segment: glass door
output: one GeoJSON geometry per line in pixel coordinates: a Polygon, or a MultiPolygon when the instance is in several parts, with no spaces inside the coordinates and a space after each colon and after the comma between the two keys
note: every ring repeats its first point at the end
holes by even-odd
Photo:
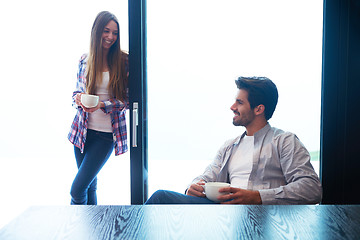
{"type": "Polygon", "coordinates": [[[218,149],[225,141],[241,134],[245,129],[232,126],[232,113],[230,109],[236,93],[235,79],[239,76],[267,76],[275,82],[279,90],[279,103],[270,124],[275,127],[296,133],[312,155],[312,162],[317,172],[319,167],[320,117],[322,37],[322,1],[290,1],[286,0],[274,1],[265,0],[249,1],[232,0],[228,1],[188,0],[177,1],[159,0],[147,0],[147,59],[148,149],[149,196],[158,189],[165,189],[183,192],[191,181],[202,172],[215,156],[218,149]]]}
{"type": "MultiPolygon", "coordinates": [[[[97,1],[80,0],[74,1],[21,0],[11,1],[1,4],[0,27],[5,34],[0,38],[0,69],[2,74],[0,99],[3,103],[0,127],[1,131],[0,146],[0,177],[2,196],[0,203],[0,228],[31,205],[70,205],[70,189],[77,170],[72,144],[66,139],[76,112],[71,105],[71,97],[76,85],[76,76],[80,57],[89,50],[91,28],[96,16],[100,11],[107,10],[115,14],[119,21],[121,29],[120,38],[122,49],[128,51],[128,0],[109,0],[97,1]]],[[[117,205],[130,204],[130,153],[115,157],[114,152],[98,175],[98,203],[104,205],[117,205]]]]}
{"type": "Polygon", "coordinates": [[[130,69],[129,82],[130,114],[130,155],[131,189],[131,204],[142,204],[146,201],[148,192],[147,175],[147,93],[146,42],[146,9],[145,0],[129,0],[129,65],[130,69]]]}

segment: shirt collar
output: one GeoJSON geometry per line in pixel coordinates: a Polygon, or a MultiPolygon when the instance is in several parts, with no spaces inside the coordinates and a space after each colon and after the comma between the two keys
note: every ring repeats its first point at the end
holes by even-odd
{"type": "MultiPolygon", "coordinates": [[[[268,122],[263,128],[256,132],[255,131],[254,137],[255,141],[266,134],[271,128],[270,124],[268,122]]],[[[234,143],[234,145],[238,145],[243,137],[246,135],[246,130],[234,143]]]]}

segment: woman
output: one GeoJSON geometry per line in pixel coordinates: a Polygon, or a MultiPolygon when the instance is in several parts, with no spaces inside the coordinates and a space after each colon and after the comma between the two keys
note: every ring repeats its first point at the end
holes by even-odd
{"type": "Polygon", "coordinates": [[[89,54],[83,55],[80,60],[76,89],[73,93],[73,106],[77,107],[77,112],[68,136],[69,141],[74,144],[75,156],[78,168],[78,172],[73,182],[71,189],[71,204],[93,205],[97,204],[96,190],[97,186],[97,175],[110,156],[115,147],[115,156],[127,152],[127,138],[125,112],[128,106],[127,86],[128,68],[128,55],[121,50],[119,35],[120,32],[118,20],[114,15],[104,10],[98,14],[94,22],[91,33],[91,41],[89,54]],[[99,96],[99,101],[98,105],[92,108],[86,108],[81,102],[81,95],[85,93],[99,96]]]}

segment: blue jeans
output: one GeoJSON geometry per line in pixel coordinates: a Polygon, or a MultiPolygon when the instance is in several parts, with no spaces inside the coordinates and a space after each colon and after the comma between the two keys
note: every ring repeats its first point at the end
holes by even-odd
{"type": "Polygon", "coordinates": [[[206,198],[200,197],[196,197],[183,194],[171,191],[165,190],[158,190],[144,203],[147,204],[218,204],[206,198]]]}
{"type": "Polygon", "coordinates": [[[71,205],[96,205],[97,203],[96,188],[97,190],[97,175],[106,162],[109,158],[113,150],[114,146],[113,141],[113,137],[112,133],[101,132],[88,129],[87,134],[86,141],[83,154],[78,147],[74,147],[75,156],[78,168],[78,172],[73,182],[70,193],[71,195],[71,205]]]}

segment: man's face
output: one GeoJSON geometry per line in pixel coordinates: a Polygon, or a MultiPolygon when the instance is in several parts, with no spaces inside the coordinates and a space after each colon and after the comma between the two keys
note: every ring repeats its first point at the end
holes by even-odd
{"type": "Polygon", "coordinates": [[[247,126],[253,121],[255,117],[254,111],[255,110],[251,109],[250,104],[248,100],[248,94],[247,90],[239,89],[236,96],[235,101],[235,102],[231,107],[230,109],[234,112],[235,115],[233,119],[233,124],[236,126],[242,126],[246,127],[247,126]]]}

